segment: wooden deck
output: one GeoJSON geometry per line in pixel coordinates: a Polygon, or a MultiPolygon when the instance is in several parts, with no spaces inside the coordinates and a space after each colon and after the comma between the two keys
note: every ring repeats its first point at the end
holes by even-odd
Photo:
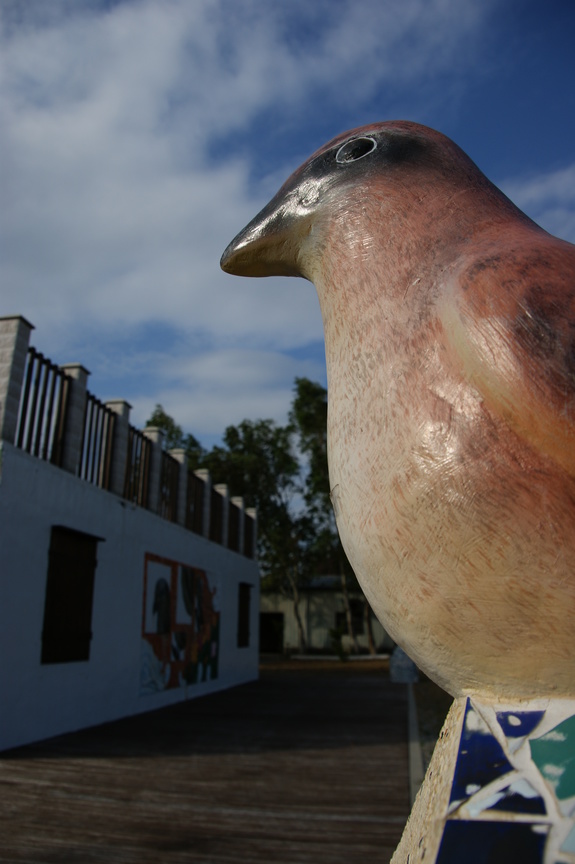
{"type": "Polygon", "coordinates": [[[115,862],[162,864],[197,862],[204,864],[300,864],[352,864],[369,861],[388,862],[398,842],[409,811],[406,686],[389,683],[386,667],[378,661],[344,664],[299,662],[262,665],[260,680],[226,692],[0,754],[0,861],[36,864],[115,862]]]}

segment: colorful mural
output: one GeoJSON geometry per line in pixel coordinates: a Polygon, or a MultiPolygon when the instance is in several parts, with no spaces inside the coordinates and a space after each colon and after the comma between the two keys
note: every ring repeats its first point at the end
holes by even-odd
{"type": "Polygon", "coordinates": [[[220,617],[217,578],[201,569],[146,552],[144,568],[140,694],[145,695],[216,679],[218,675],[220,617]]]}

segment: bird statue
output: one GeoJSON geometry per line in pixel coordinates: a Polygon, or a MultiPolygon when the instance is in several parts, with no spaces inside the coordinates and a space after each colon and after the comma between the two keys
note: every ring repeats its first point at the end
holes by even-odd
{"type": "MultiPolygon", "coordinates": [[[[339,135],[314,153],[227,248],[220,263],[225,272],[246,276],[299,275],[316,284],[324,327],[328,385],[328,458],[332,501],[343,546],[371,606],[389,634],[429,677],[457,698],[479,699],[482,705],[575,697],[575,246],[549,235],[516,207],[452,140],[431,129],[409,121],[374,123],[339,135]]],[[[490,727],[496,740],[504,741],[501,718],[490,727]]],[[[565,822],[553,834],[555,847],[566,838],[565,822]]]]}
{"type": "Polygon", "coordinates": [[[575,246],[549,235],[512,204],[450,139],[435,131],[411,122],[382,122],[353,130],[328,142],[288,179],[275,197],[226,249],[221,262],[224,271],[243,276],[299,275],[316,284],[324,326],[328,383],[328,462],[333,504],[343,545],[366,596],[385,628],[424,672],[453,695],[500,690],[506,698],[575,693],[575,246]]]}

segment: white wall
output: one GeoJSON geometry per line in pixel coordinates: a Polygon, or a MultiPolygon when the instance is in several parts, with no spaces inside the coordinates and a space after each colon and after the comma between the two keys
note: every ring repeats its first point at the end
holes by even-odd
{"type": "Polygon", "coordinates": [[[0,477],[0,750],[79,728],[163,706],[258,678],[258,651],[259,574],[256,562],[230,551],[31,456],[6,442],[2,443],[0,477]],[[211,584],[219,585],[220,626],[219,671],[217,679],[140,696],[144,570],[147,552],[206,571],[211,584]],[[95,575],[90,658],[87,662],[48,664],[40,663],[45,594],[51,527],[61,525],[106,539],[98,545],[98,562],[95,575]],[[237,649],[238,583],[252,583],[250,646],[237,649]]]}

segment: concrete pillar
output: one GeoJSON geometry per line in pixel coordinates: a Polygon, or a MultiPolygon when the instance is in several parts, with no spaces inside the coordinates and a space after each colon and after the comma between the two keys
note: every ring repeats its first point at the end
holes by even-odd
{"type": "Polygon", "coordinates": [[[144,436],[152,442],[152,450],[150,460],[150,466],[148,490],[148,509],[155,513],[160,511],[162,452],[162,446],[165,433],[163,429],[156,427],[146,427],[143,431],[144,436]]]}
{"type": "MultiPolygon", "coordinates": [[[[254,560],[257,556],[257,512],[255,508],[245,508],[245,517],[250,517],[252,521],[252,544],[253,554],[254,560]]],[[[246,549],[245,545],[244,546],[244,554],[246,554],[246,549]]],[[[245,544],[245,533],[244,534],[244,544],[245,544]]]]}
{"type": "Polygon", "coordinates": [[[204,500],[203,504],[204,508],[203,515],[203,536],[209,539],[211,510],[211,479],[209,471],[206,469],[198,469],[193,472],[204,482],[204,500]]]}
{"type": "Polygon", "coordinates": [[[11,443],[15,443],[17,425],[21,394],[31,331],[35,327],[20,315],[9,317],[0,317],[0,440],[5,440],[11,443]]]}
{"type": "Polygon", "coordinates": [[[186,521],[187,487],[188,479],[187,454],[185,449],[179,448],[170,450],[169,454],[180,463],[180,468],[178,488],[178,498],[176,508],[176,523],[185,527],[186,521]]]}
{"type": "Polygon", "coordinates": [[[244,548],[244,534],[245,522],[244,499],[240,496],[232,497],[230,503],[234,505],[238,508],[239,512],[238,539],[238,550],[239,554],[243,554],[244,548]]]}
{"type": "Polygon", "coordinates": [[[87,383],[90,372],[79,363],[61,365],[60,368],[71,378],[64,434],[64,452],[61,467],[71,473],[78,475],[80,468],[82,456],[82,449],[87,393],[87,383]]]}
{"type": "Polygon", "coordinates": [[[124,400],[110,400],[105,403],[107,408],[113,411],[116,415],[114,430],[111,467],[110,472],[110,485],[109,490],[115,494],[122,497],[124,493],[127,461],[128,457],[129,423],[131,405],[124,400]]]}
{"type": "Polygon", "coordinates": [[[227,484],[216,484],[213,488],[222,498],[222,530],[221,545],[227,548],[228,542],[229,516],[229,493],[227,484]]]}

